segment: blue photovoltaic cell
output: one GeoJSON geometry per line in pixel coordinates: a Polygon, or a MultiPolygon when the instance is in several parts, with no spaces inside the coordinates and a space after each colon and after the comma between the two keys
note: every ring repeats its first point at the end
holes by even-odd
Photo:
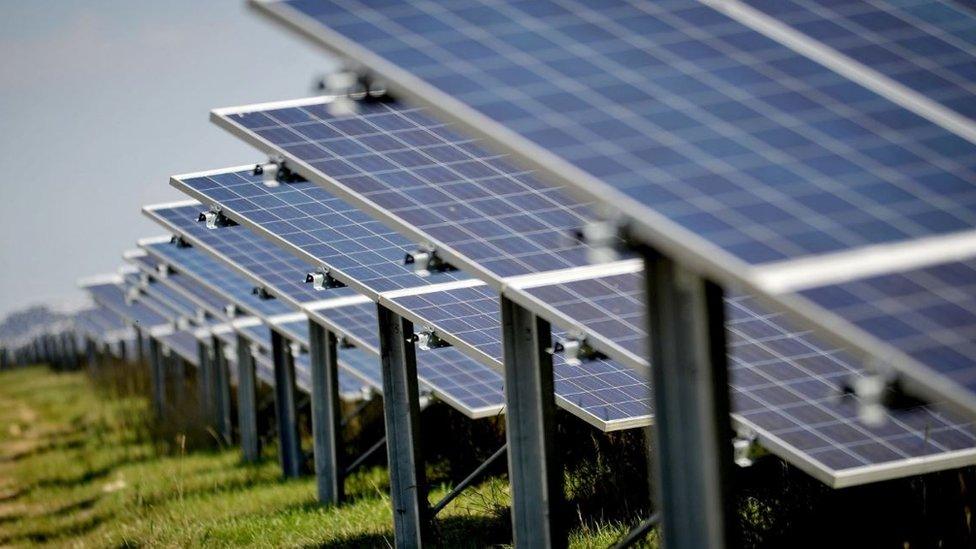
{"type": "Polygon", "coordinates": [[[178,331],[171,334],[159,337],[161,343],[171,350],[184,360],[194,366],[199,366],[198,342],[192,331],[187,330],[185,331],[178,331]]]}
{"type": "Polygon", "coordinates": [[[354,372],[360,379],[371,387],[375,392],[382,392],[382,376],[381,365],[377,356],[364,350],[351,347],[343,347],[339,349],[339,359],[347,369],[354,372]]]}
{"type": "MultiPolygon", "coordinates": [[[[650,386],[631,369],[610,360],[589,361],[577,366],[569,365],[558,354],[554,359],[555,392],[558,398],[582,411],[589,416],[605,423],[626,422],[628,426],[648,422],[652,413],[650,398],[650,386]]],[[[499,297],[498,292],[487,286],[476,286],[395,298],[396,303],[429,320],[436,329],[449,333],[496,361],[500,370],[503,359],[499,297]]],[[[553,334],[557,339],[565,334],[557,331],[553,334]]]]}
{"type": "Polygon", "coordinates": [[[909,88],[976,121],[976,55],[976,13],[961,6],[929,0],[905,0],[898,2],[847,2],[827,3],[811,0],[749,0],[749,4],[802,33],[909,88]]]}
{"type": "Polygon", "coordinates": [[[308,349],[310,344],[310,333],[308,321],[305,319],[295,321],[276,324],[273,328],[285,336],[291,341],[296,342],[306,349],[308,349]]]}
{"type": "MultiPolygon", "coordinates": [[[[869,427],[858,421],[856,402],[853,397],[840,395],[850,378],[864,372],[843,351],[826,345],[809,332],[792,327],[784,315],[766,312],[750,296],[736,296],[726,299],[732,409],[737,418],[747,422],[760,432],[761,438],[775,437],[818,462],[820,467],[833,472],[869,465],[876,465],[957,450],[970,449],[976,442],[973,424],[949,416],[930,406],[890,411],[883,427],[869,427]]],[[[643,273],[631,273],[526,289],[528,293],[584,324],[588,330],[612,339],[637,356],[644,356],[647,336],[643,321],[643,273]]]]}
{"type": "Polygon", "coordinates": [[[167,243],[145,245],[146,250],[161,258],[179,272],[199,280],[204,280],[215,288],[223,292],[226,298],[246,311],[264,316],[269,316],[292,312],[292,308],[279,300],[265,300],[253,295],[254,284],[232,269],[204,252],[193,247],[181,247],[167,243]]]}
{"type": "Polygon", "coordinates": [[[976,258],[964,261],[944,263],[899,273],[888,274],[802,291],[801,295],[937,371],[954,382],[976,393],[976,258]]]}
{"type": "Polygon", "coordinates": [[[240,330],[251,342],[256,344],[267,354],[271,354],[271,334],[269,328],[263,324],[255,324],[257,325],[248,326],[240,330]]]}
{"type": "Polygon", "coordinates": [[[149,327],[167,323],[169,319],[165,318],[143,304],[138,302],[126,303],[123,287],[116,283],[106,283],[88,286],[83,289],[91,293],[94,300],[100,305],[121,316],[138,327],[149,327]]]}
{"type": "MultiPolygon", "coordinates": [[[[383,209],[493,273],[495,278],[570,267],[586,263],[587,248],[574,235],[592,214],[588,207],[571,198],[560,188],[543,185],[529,174],[475,144],[418,109],[394,102],[363,105],[358,116],[334,118],[323,103],[235,115],[229,118],[287,154],[311,165],[316,170],[383,209]]],[[[330,196],[322,191],[309,192],[313,196],[330,196]]]]}
{"type": "Polygon", "coordinates": [[[275,187],[264,186],[260,177],[247,172],[229,172],[221,174],[191,178],[181,181],[186,188],[206,200],[220,205],[228,216],[250,223],[270,239],[285,243],[301,252],[304,259],[316,265],[322,263],[360,285],[364,291],[373,293],[438,283],[465,277],[458,272],[421,277],[403,265],[405,254],[415,251],[416,246],[358,209],[334,197],[312,183],[290,183],[275,187]]]}
{"type": "Polygon", "coordinates": [[[375,303],[371,302],[362,303],[312,312],[311,315],[325,321],[356,339],[353,343],[357,346],[363,346],[372,349],[375,353],[379,352],[378,322],[375,303]]]}
{"type": "MultiPolygon", "coordinates": [[[[354,290],[338,288],[321,291],[314,290],[311,285],[305,283],[305,275],[316,267],[295,257],[243,226],[232,226],[208,229],[196,220],[203,206],[181,206],[165,208],[154,208],[150,211],[171,229],[202,244],[227,262],[232,264],[277,293],[294,302],[302,303],[355,294],[354,290]]],[[[291,308],[278,303],[279,312],[290,311],[291,308]]],[[[208,257],[209,261],[221,265],[224,270],[229,270],[220,262],[208,257]]]]}
{"type": "MultiPolygon", "coordinates": [[[[463,0],[447,3],[393,1],[377,4],[353,0],[293,0],[283,5],[316,21],[494,121],[748,263],[755,264],[970,229],[976,225],[976,146],[695,0],[581,2],[463,0]]],[[[241,126],[259,128],[264,139],[293,144],[296,125],[308,122],[304,112],[294,108],[273,120],[263,115],[230,117],[241,126]]],[[[326,160],[320,169],[333,177],[350,177],[389,168],[379,154],[356,152],[355,161],[326,160]]],[[[314,140],[371,133],[356,119],[317,124],[314,140]]],[[[634,222],[654,224],[651,216],[635,216],[634,222]]]]}

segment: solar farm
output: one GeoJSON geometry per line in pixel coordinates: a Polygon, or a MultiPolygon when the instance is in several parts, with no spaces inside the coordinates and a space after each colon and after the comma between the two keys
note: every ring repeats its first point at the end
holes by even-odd
{"type": "Polygon", "coordinates": [[[250,0],[254,12],[343,62],[315,96],[248,105],[214,106],[209,121],[253,149],[254,163],[174,175],[167,183],[186,196],[178,202],[145,205],[141,212],[159,228],[121,253],[119,270],[80,279],[93,305],[66,322],[43,326],[0,351],[3,369],[40,362],[97,373],[113,355],[123,368],[146,370],[154,420],[172,424],[175,410],[192,408],[215,439],[237,448],[242,462],[259,462],[266,445],[275,446],[282,478],[314,476],[317,501],[326,508],[347,506],[346,478],[362,461],[386,454],[392,543],[399,548],[438,544],[438,513],[494,467],[510,491],[511,544],[517,547],[564,547],[569,531],[562,457],[574,442],[558,436],[558,421],[597,439],[630,432],[648,458],[647,513],[614,543],[626,548],[655,530],[664,548],[742,547],[736,502],[752,467],[778,462],[834,492],[969,469],[976,459],[976,8],[963,1],[639,0],[584,2],[573,0],[250,0]],[[499,422],[505,440],[438,501],[430,500],[424,446],[426,409],[448,408],[466,423],[499,422]],[[346,424],[370,404],[381,403],[378,440],[358,441],[359,456],[347,452],[346,424]],[[270,411],[259,403],[268,391],[274,398],[270,411]]]}

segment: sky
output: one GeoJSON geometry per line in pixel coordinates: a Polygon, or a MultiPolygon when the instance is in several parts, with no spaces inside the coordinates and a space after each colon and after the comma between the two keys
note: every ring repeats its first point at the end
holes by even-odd
{"type": "Polygon", "coordinates": [[[165,233],[141,214],[141,206],[186,198],[167,184],[169,175],[262,161],[264,157],[208,121],[211,108],[311,96],[312,82],[335,66],[333,59],[248,9],[243,0],[168,0],[164,2],[120,0],[0,2],[0,153],[5,164],[0,170],[0,318],[29,305],[79,303],[85,298],[76,285],[79,278],[118,270],[123,250],[134,247],[137,239],[165,233]]]}

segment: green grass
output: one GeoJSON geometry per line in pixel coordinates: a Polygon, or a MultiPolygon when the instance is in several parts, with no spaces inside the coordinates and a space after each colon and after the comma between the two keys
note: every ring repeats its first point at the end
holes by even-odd
{"type": "MultiPolygon", "coordinates": [[[[0,372],[0,546],[40,544],[86,546],[158,546],[217,545],[386,547],[393,542],[386,470],[382,466],[360,471],[347,480],[348,502],[338,508],[324,509],[316,504],[313,479],[282,481],[274,457],[256,465],[241,464],[237,449],[192,452],[180,451],[180,440],[155,441],[149,436],[147,403],[143,398],[111,396],[96,389],[83,373],[56,374],[40,367],[0,372]]],[[[437,541],[445,546],[477,547],[509,544],[508,487],[505,477],[492,477],[460,496],[437,517],[437,541]]],[[[622,535],[630,525],[582,521],[571,534],[571,545],[578,547],[606,547],[622,535]]],[[[446,493],[450,486],[438,485],[430,493],[433,502],[446,493]]]]}

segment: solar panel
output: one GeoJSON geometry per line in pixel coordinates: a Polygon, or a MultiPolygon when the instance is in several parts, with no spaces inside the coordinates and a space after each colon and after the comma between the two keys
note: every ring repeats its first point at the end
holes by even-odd
{"type": "Polygon", "coordinates": [[[950,2],[934,2],[927,0],[911,0],[897,3],[851,2],[828,4],[806,0],[783,1],[749,1],[749,5],[793,29],[846,57],[863,68],[876,72],[972,120],[976,120],[976,105],[972,100],[976,84],[976,60],[973,53],[976,42],[976,12],[950,2]]]}
{"type": "MultiPolygon", "coordinates": [[[[629,199],[650,214],[632,219],[655,234],[667,229],[659,215],[684,228],[683,238],[698,236],[748,263],[754,264],[973,228],[975,211],[972,202],[953,200],[972,189],[975,146],[715,10],[694,1],[573,3],[568,9],[549,3],[506,3],[472,0],[441,5],[394,2],[379,6],[358,2],[287,2],[271,4],[271,9],[318,22],[323,32],[378,55],[367,64],[395,83],[405,70],[420,80],[411,97],[430,91],[425,103],[444,108],[461,105],[521,138],[501,144],[531,156],[540,148],[594,177],[578,181],[595,199],[623,206],[629,199]]],[[[294,114],[290,118],[239,117],[239,125],[255,125],[271,139],[290,139],[304,119],[294,114]]],[[[351,128],[322,126],[352,136],[361,128],[352,123],[351,128]]],[[[364,172],[358,164],[338,163],[345,171],[364,172]]]]}
{"type": "MultiPolygon", "coordinates": [[[[259,2],[267,11],[366,66],[402,96],[420,103],[545,173],[548,180],[560,182],[605,205],[608,215],[665,253],[716,279],[765,292],[795,316],[863,354],[882,357],[914,387],[933,398],[948,398],[976,412],[976,393],[950,379],[956,364],[933,357],[924,364],[857,329],[802,297],[767,286],[766,268],[844,256],[852,270],[877,268],[879,261],[865,261],[861,252],[890,261],[899,254],[937,256],[944,260],[976,254],[976,147],[968,124],[958,128],[906,101],[895,102],[858,83],[864,78],[838,73],[764,35],[736,6],[721,4],[734,18],[693,0],[657,2],[521,3],[470,0],[446,4],[387,2],[382,7],[355,1],[259,2]]],[[[288,118],[249,117],[240,110],[215,112],[215,119],[252,143],[288,142],[306,119],[291,111],[288,118]]],[[[333,162],[333,180],[315,180],[325,184],[371,169],[358,157],[356,163],[333,162]]],[[[353,137],[360,127],[338,119],[320,125],[325,140],[338,133],[353,137]]]]}
{"type": "Polygon", "coordinates": [[[898,273],[888,274],[803,290],[802,295],[873,336],[892,345],[922,363],[939,369],[947,378],[971,391],[976,391],[976,258],[933,265],[898,273]]]}
{"type": "MultiPolygon", "coordinates": [[[[857,420],[857,400],[842,393],[853,377],[865,372],[844,350],[829,346],[808,331],[793,327],[782,313],[769,313],[751,297],[736,296],[726,299],[733,420],[757,432],[762,445],[832,486],[838,487],[954,467],[976,462],[976,431],[972,423],[959,420],[932,407],[917,407],[907,410],[889,410],[883,427],[870,427],[857,420]]],[[[582,322],[589,334],[599,332],[618,341],[623,349],[636,357],[646,356],[647,334],[644,321],[644,273],[635,272],[525,288],[526,293],[538,301],[525,304],[536,310],[542,303],[582,322]]]]}

